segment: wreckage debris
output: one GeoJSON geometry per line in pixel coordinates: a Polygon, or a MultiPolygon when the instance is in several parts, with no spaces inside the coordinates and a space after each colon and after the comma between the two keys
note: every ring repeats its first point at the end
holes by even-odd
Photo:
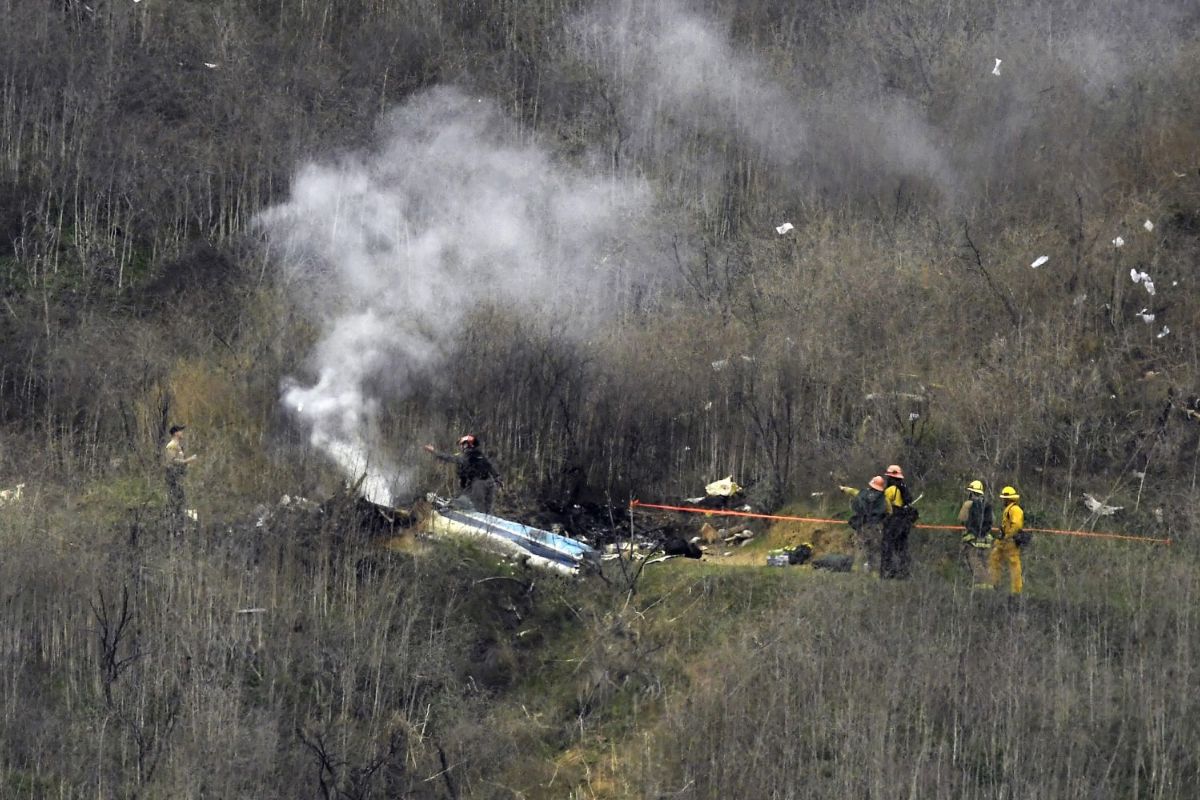
{"type": "Polygon", "coordinates": [[[780,235],[784,235],[795,228],[790,222],[785,222],[775,228],[776,232],[780,235]]]}
{"type": "Polygon", "coordinates": [[[1047,263],[1049,260],[1048,256],[1043,255],[1039,257],[1032,262],[1030,266],[1035,269],[1047,263]]]}
{"type": "Polygon", "coordinates": [[[21,499],[22,495],[22,491],[26,484],[22,482],[15,485],[13,488],[0,491],[0,508],[18,503],[21,499]]]}
{"type": "Polygon", "coordinates": [[[1122,510],[1125,507],[1107,505],[1098,500],[1093,496],[1085,492],[1082,496],[1083,503],[1089,511],[1099,516],[1111,516],[1122,510]]]}

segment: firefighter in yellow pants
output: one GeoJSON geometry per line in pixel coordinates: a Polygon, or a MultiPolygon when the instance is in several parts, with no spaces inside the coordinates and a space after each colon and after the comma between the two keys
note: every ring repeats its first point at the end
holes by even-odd
{"type": "Polygon", "coordinates": [[[1006,486],[1001,490],[1000,497],[1004,503],[1000,527],[1000,534],[996,539],[989,554],[988,565],[992,584],[995,588],[1000,581],[1003,562],[1007,561],[1010,574],[1010,585],[1012,594],[1020,594],[1023,589],[1022,567],[1020,555],[1020,548],[1029,542],[1029,534],[1023,531],[1024,513],[1018,503],[1020,497],[1012,486],[1006,486]]]}

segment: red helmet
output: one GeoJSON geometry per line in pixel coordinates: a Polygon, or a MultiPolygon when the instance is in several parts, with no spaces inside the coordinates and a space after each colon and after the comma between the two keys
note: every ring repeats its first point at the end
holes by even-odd
{"type": "Polygon", "coordinates": [[[459,447],[473,447],[477,446],[477,440],[475,436],[471,434],[464,434],[458,441],[459,447]]]}
{"type": "Polygon", "coordinates": [[[899,479],[904,479],[904,475],[900,466],[895,464],[893,464],[888,466],[885,473],[887,476],[899,479]]]}

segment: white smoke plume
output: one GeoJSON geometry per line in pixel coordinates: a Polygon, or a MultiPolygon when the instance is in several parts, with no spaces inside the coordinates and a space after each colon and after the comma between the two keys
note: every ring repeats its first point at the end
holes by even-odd
{"type": "MultiPolygon", "coordinates": [[[[758,55],[736,45],[729,24],[688,8],[677,0],[644,3],[639,0],[613,0],[580,17],[573,26],[580,48],[597,64],[615,90],[616,110],[636,149],[657,153],[672,152],[699,131],[721,144],[731,140],[761,155],[773,168],[796,179],[832,183],[844,182],[847,167],[869,174],[915,175],[931,181],[949,198],[958,192],[960,182],[937,132],[924,119],[922,110],[904,96],[868,97],[860,89],[839,85],[833,93],[781,82],[780,71],[758,55]]],[[[693,161],[701,184],[707,171],[720,170],[720,158],[698,156],[693,161]]]]}
{"type": "Polygon", "coordinates": [[[370,500],[384,504],[411,489],[411,469],[399,464],[374,432],[381,398],[403,396],[413,375],[436,367],[454,341],[467,314],[484,303],[502,304],[520,310],[568,308],[577,324],[589,300],[609,295],[595,287],[612,279],[619,258],[610,258],[619,234],[627,235],[648,197],[640,183],[618,183],[557,164],[537,142],[519,141],[511,123],[491,103],[442,87],[416,97],[386,119],[376,151],[303,168],[294,180],[290,200],[259,217],[292,294],[321,326],[322,335],[311,360],[316,381],[287,380],[282,401],[309,430],[312,445],[327,454],[370,500]]]}

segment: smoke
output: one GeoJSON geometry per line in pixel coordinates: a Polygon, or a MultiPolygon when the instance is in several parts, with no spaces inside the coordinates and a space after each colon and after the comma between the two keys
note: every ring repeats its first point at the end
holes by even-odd
{"type": "Polygon", "coordinates": [[[680,181],[686,193],[727,179],[724,157],[733,143],[769,170],[781,193],[874,200],[891,192],[900,180],[932,187],[941,208],[961,211],[962,204],[985,196],[992,186],[1012,182],[1014,161],[1042,158],[1059,171],[1080,173],[1095,168],[1096,153],[1077,146],[1076,125],[1112,113],[1103,103],[1195,36],[1197,11],[1183,12],[1177,0],[1154,0],[1141,4],[1048,5],[1019,3],[991,13],[969,2],[824,6],[790,12],[778,4],[779,19],[763,17],[766,6],[731,11],[733,17],[752,21],[737,38],[731,25],[680,0],[612,0],[579,17],[572,28],[580,53],[604,75],[629,148],[648,163],[688,158],[691,180],[680,181]],[[783,46],[771,43],[775,28],[792,33],[783,46]],[[1004,59],[1003,73],[993,76],[994,58],[1004,59]],[[1086,97],[1071,97],[1077,84],[1086,97]]]}
{"type": "Polygon", "coordinates": [[[384,119],[378,148],[331,164],[308,164],[294,179],[290,199],[258,218],[282,267],[285,285],[322,330],[310,364],[316,380],[287,379],[281,401],[309,431],[311,444],[326,454],[371,500],[385,505],[411,490],[413,471],[380,445],[377,429],[381,400],[405,397],[414,377],[436,368],[444,360],[470,311],[488,303],[508,306],[520,313],[559,308],[572,315],[573,329],[605,314],[601,285],[614,280],[619,258],[609,258],[648,199],[639,182],[615,182],[557,164],[537,142],[519,142],[510,122],[489,102],[472,98],[455,89],[439,88],[418,96],[384,119]]]}

